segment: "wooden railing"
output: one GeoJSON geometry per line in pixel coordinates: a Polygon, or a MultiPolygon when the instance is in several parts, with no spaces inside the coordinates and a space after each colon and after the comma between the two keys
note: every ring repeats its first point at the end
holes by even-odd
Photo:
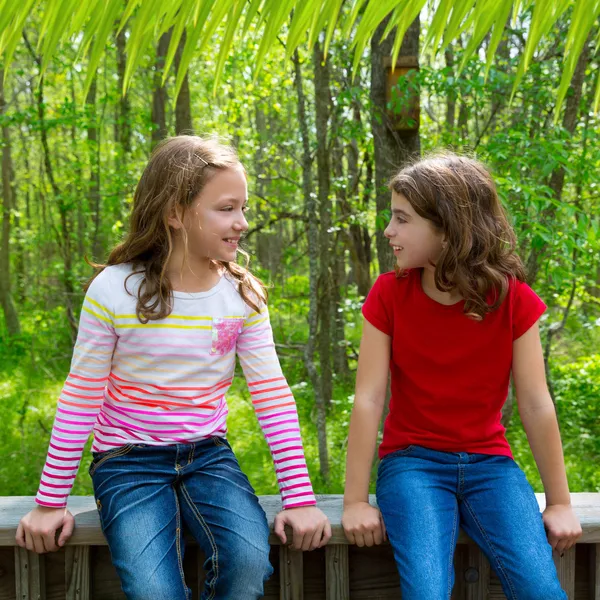
{"type": "MultiPolygon", "coordinates": [[[[100,527],[94,499],[90,497],[70,497],[69,507],[76,520],[76,529],[68,545],[58,552],[40,556],[16,546],[14,540],[18,520],[34,505],[32,497],[0,497],[0,600],[115,600],[124,598],[100,527]]],[[[341,528],[342,496],[318,496],[319,507],[328,515],[333,527],[333,538],[326,548],[307,553],[297,552],[280,545],[277,536],[271,536],[271,558],[276,571],[266,587],[265,598],[291,600],[400,599],[398,578],[390,546],[386,544],[371,548],[349,546],[341,528]]],[[[584,534],[577,546],[556,559],[559,576],[570,600],[600,600],[600,493],[572,494],[573,505],[582,523],[584,534]]],[[[455,557],[456,582],[453,595],[454,600],[488,600],[504,598],[498,581],[482,553],[465,535],[461,534],[455,557]]],[[[203,584],[203,556],[194,543],[187,546],[184,564],[186,579],[196,599],[203,584]]],[[[279,497],[263,496],[260,500],[271,524],[280,506],[279,497]]],[[[538,494],[538,500],[543,506],[543,496],[538,494]]]]}

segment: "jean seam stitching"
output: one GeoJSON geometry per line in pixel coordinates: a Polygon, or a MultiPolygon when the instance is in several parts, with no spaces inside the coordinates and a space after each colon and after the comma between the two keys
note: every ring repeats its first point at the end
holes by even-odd
{"type": "Polygon", "coordinates": [[[456,545],[456,535],[458,527],[458,506],[456,506],[454,516],[454,521],[452,534],[451,539],[451,546],[449,555],[448,574],[448,598],[451,598],[452,588],[451,579],[451,575],[453,568],[453,561],[454,549],[456,545]]]}
{"type": "Polygon", "coordinates": [[[188,598],[188,591],[187,586],[185,582],[185,576],[183,568],[183,559],[181,551],[181,519],[179,503],[176,492],[174,488],[172,488],[174,496],[176,507],[176,548],[178,560],[178,566],[183,586],[185,597],[188,598]]]}
{"type": "Polygon", "coordinates": [[[190,451],[188,457],[188,465],[190,465],[192,463],[195,446],[195,444],[193,443],[191,443],[190,451]]]}
{"type": "Polygon", "coordinates": [[[89,473],[91,477],[96,471],[98,467],[108,460],[116,457],[125,455],[130,452],[133,448],[133,444],[128,444],[119,449],[118,449],[100,459],[100,461],[90,467],[89,473]]]}
{"type": "Polygon", "coordinates": [[[466,508],[470,513],[482,536],[486,542],[489,550],[493,557],[495,562],[505,578],[506,581],[512,595],[512,600],[517,600],[516,592],[512,581],[504,567],[500,558],[496,552],[493,544],[469,503],[465,498],[463,501],[466,508]]]}
{"type": "Polygon", "coordinates": [[[207,536],[211,545],[213,551],[211,560],[213,565],[213,570],[215,574],[212,581],[207,583],[211,589],[210,595],[206,600],[212,600],[215,598],[216,590],[216,584],[219,576],[218,559],[218,548],[211,532],[203,517],[189,495],[186,487],[182,481],[181,484],[181,488],[184,498],[190,507],[194,515],[207,536]]]}

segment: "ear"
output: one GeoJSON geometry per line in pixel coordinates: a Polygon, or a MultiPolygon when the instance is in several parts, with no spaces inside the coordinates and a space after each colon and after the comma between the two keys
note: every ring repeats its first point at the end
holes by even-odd
{"type": "Polygon", "coordinates": [[[180,206],[174,205],[172,208],[170,216],[168,218],[168,225],[173,229],[178,230],[184,228],[183,219],[183,212],[180,206]]]}
{"type": "Polygon", "coordinates": [[[444,235],[441,240],[441,245],[443,250],[445,250],[447,248],[448,244],[448,242],[445,235],[444,235]]]}

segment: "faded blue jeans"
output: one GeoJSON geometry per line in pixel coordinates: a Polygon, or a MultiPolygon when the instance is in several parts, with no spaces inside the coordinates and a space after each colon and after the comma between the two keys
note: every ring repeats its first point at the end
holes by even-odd
{"type": "Polygon", "coordinates": [[[384,457],[379,465],[377,485],[377,499],[393,550],[400,577],[403,600],[449,600],[454,582],[453,556],[460,527],[480,546],[499,578],[508,600],[567,600],[567,596],[561,588],[535,495],[523,472],[510,457],[478,454],[441,452],[418,446],[410,446],[384,457]]]}
{"type": "Polygon", "coordinates": [[[90,470],[102,527],[127,600],[190,600],[191,592],[185,583],[182,563],[184,550],[183,530],[185,526],[197,541],[205,555],[206,580],[202,600],[256,599],[262,597],[264,583],[273,572],[269,559],[269,530],[266,516],[247,478],[242,472],[235,456],[226,440],[215,437],[201,442],[163,446],[127,445],[107,452],[95,453],[90,470]]]}

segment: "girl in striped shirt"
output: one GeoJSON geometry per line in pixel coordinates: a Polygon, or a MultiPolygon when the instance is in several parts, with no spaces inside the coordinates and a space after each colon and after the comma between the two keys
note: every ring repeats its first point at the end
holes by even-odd
{"type": "Polygon", "coordinates": [[[180,136],[163,141],[154,151],[135,191],[129,236],[115,248],[87,288],[70,373],[61,392],[47,457],[36,499],[38,506],[20,520],[16,543],[38,553],[53,551],[67,542],[75,523],[66,505],[87,438],[93,430],[91,475],[101,524],[127,599],[185,600],[191,593],[183,578],[184,527],[189,530],[205,553],[206,581],[202,599],[261,598],[264,582],[271,574],[267,519],[226,438],[227,393],[232,381],[237,353],[251,394],[253,406],[272,454],[283,507],[275,520],[275,534],[297,549],[308,550],[325,545],[331,535],[330,525],[316,504],[305,461],[295,403],[276,356],[263,284],[235,262],[241,236],[246,229],[247,185],[245,172],[232,148],[194,136],[180,136]],[[286,540],[284,524],[293,527],[293,540],[286,540]]]}

